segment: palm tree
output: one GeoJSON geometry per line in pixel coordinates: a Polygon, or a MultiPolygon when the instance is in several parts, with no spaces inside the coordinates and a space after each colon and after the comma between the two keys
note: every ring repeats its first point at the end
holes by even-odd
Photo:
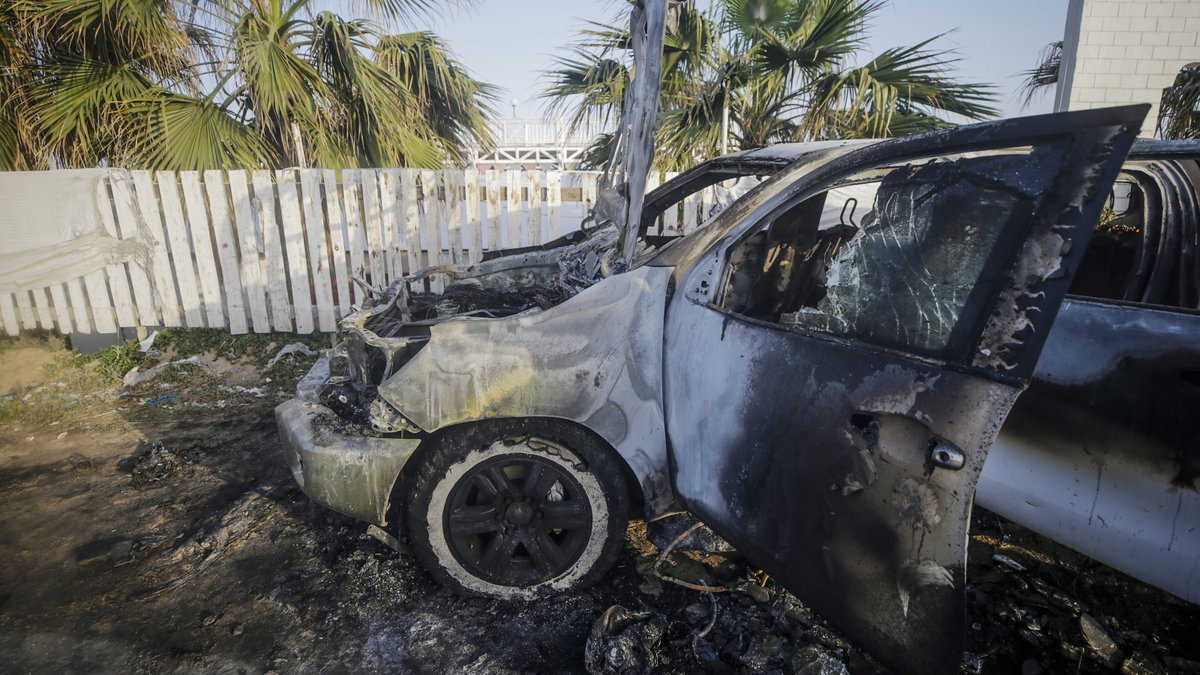
{"type": "MultiPolygon", "coordinates": [[[[887,137],[948,126],[947,113],[976,121],[993,115],[991,86],[956,82],[944,73],[957,61],[947,52],[928,49],[932,39],[913,46],[888,50],[860,67],[851,64],[863,46],[868,18],[883,6],[882,0],[717,0],[712,13],[685,6],[675,26],[670,26],[665,40],[656,163],[661,169],[682,169],[734,147],[749,148],[776,142],[855,137],[887,137]]],[[[627,30],[593,22],[567,56],[558,59],[543,95],[557,105],[571,105],[575,124],[589,120],[607,121],[618,115],[622,94],[629,77],[627,30]]],[[[601,157],[607,138],[599,138],[589,157],[601,157]]]]}
{"type": "MultiPolygon", "coordinates": [[[[440,39],[428,32],[390,33],[379,24],[365,19],[346,20],[329,11],[318,11],[311,0],[10,0],[1,11],[0,56],[5,102],[0,108],[0,169],[111,165],[158,169],[189,169],[300,166],[435,166],[462,162],[468,147],[489,142],[486,123],[494,88],[471,78],[440,39]]],[[[394,21],[428,9],[424,0],[375,0],[373,6],[385,21],[394,21]]]]}
{"type": "Polygon", "coordinates": [[[33,59],[24,41],[19,23],[20,17],[14,4],[6,2],[0,5],[0,167],[21,170],[44,168],[39,161],[37,149],[43,145],[32,111],[31,96],[34,85],[32,64],[33,59]]]}

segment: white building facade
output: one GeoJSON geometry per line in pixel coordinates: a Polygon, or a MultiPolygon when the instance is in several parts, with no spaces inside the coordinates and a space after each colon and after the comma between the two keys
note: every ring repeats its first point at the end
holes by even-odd
{"type": "Polygon", "coordinates": [[[1150,103],[1152,107],[1141,132],[1142,137],[1152,136],[1156,130],[1163,89],[1172,85],[1181,69],[1200,62],[1200,0],[1070,0],[1068,11],[1059,81],[1055,102],[1055,111],[1086,109],[1133,103],[1150,103]]]}

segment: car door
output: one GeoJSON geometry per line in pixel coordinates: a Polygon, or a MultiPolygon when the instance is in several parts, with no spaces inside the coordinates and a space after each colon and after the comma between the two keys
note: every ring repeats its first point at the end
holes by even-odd
{"type": "Polygon", "coordinates": [[[685,505],[748,558],[898,673],[957,673],[963,650],[966,539],[974,485],[995,434],[1030,373],[1107,194],[1147,107],[1133,106],[976,125],[810,156],[766,182],[713,220],[707,246],[679,261],[664,334],[664,397],[675,491],[685,505]]]}

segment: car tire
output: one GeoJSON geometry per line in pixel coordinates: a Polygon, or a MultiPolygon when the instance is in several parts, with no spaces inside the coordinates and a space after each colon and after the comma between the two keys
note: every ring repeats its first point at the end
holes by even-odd
{"type": "Polygon", "coordinates": [[[404,526],[420,561],[439,583],[460,594],[508,599],[533,599],[593,585],[609,570],[622,546],[628,521],[629,493],[618,457],[585,430],[555,420],[504,420],[467,425],[433,440],[433,448],[422,456],[415,472],[407,482],[408,495],[396,495],[405,505],[404,526]]]}

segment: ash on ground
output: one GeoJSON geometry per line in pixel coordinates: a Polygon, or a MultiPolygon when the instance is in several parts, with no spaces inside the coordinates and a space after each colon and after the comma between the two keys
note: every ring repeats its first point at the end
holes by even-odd
{"type": "MultiPolygon", "coordinates": [[[[887,672],[735,552],[712,554],[672,551],[659,572],[690,584],[733,589],[712,594],[666,582],[652,572],[661,551],[647,540],[643,521],[631,524],[624,553],[611,573],[596,587],[541,602],[505,602],[455,596],[438,587],[410,556],[398,553],[367,534],[366,524],[316,505],[296,489],[270,415],[225,413],[115,427],[46,441],[26,454],[26,431],[0,430],[0,554],[6,562],[0,585],[0,674],[46,672],[288,674],[463,673],[492,675],[591,672],[678,675],[701,673],[863,675],[887,672]]],[[[968,572],[969,637],[963,673],[1200,673],[1200,647],[1193,638],[1200,610],[986,513],[976,511],[968,572]]]]}

